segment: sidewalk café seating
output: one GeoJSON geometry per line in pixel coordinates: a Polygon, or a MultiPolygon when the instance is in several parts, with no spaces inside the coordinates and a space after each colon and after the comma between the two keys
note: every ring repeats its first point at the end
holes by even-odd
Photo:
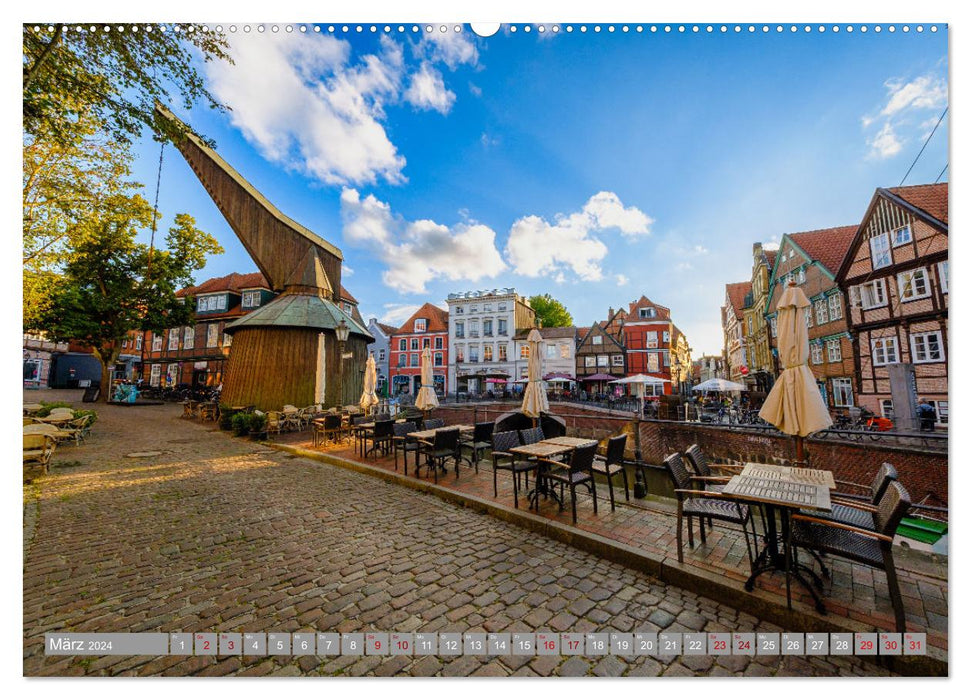
{"type": "Polygon", "coordinates": [[[422,430],[435,430],[444,427],[445,423],[443,419],[439,418],[431,418],[423,421],[422,430]]]}
{"type": "Polygon", "coordinates": [[[266,413],[267,421],[267,425],[266,429],[268,434],[273,433],[280,434],[285,428],[285,418],[281,411],[269,411],[266,413]]]}
{"type": "Polygon", "coordinates": [[[624,455],[627,439],[627,433],[610,438],[608,442],[605,456],[595,456],[592,467],[594,472],[605,476],[607,481],[611,505],[611,511],[615,511],[615,502],[613,486],[613,477],[619,473],[623,480],[626,501],[630,501],[629,487],[624,464],[624,455]]]}
{"type": "Polygon", "coordinates": [[[53,454],[56,448],[56,441],[52,436],[41,434],[27,434],[23,436],[23,464],[26,466],[32,464],[40,464],[45,475],[48,472],[53,454]]]}
{"type": "Polygon", "coordinates": [[[803,510],[799,513],[823,520],[832,521],[872,531],[876,530],[875,514],[882,498],[890,484],[898,479],[896,470],[890,463],[883,463],[875,475],[869,487],[838,480],[837,485],[852,486],[867,490],[869,498],[860,500],[832,497],[831,502],[832,509],[830,512],[803,510]]]}
{"type": "Polygon", "coordinates": [[[364,436],[365,458],[368,452],[374,452],[380,449],[385,456],[392,449],[393,445],[394,429],[393,431],[394,421],[389,418],[385,420],[375,420],[373,431],[364,436]],[[371,441],[371,447],[367,450],[367,442],[371,441]]]}
{"type": "Polygon", "coordinates": [[[200,408],[200,416],[203,421],[216,421],[219,415],[218,404],[214,402],[208,402],[202,404],[200,408]]]}
{"type": "Polygon", "coordinates": [[[58,425],[40,422],[30,425],[23,426],[23,435],[46,435],[54,439],[57,444],[70,440],[74,440],[74,435],[58,425]]]}
{"type": "Polygon", "coordinates": [[[474,466],[476,474],[478,471],[478,465],[481,453],[486,449],[490,447],[495,426],[494,422],[481,422],[475,424],[473,430],[471,437],[460,441],[460,448],[469,448],[471,451],[470,463],[474,466]]]}
{"type": "MultiPolygon", "coordinates": [[[[456,479],[459,474],[459,464],[461,457],[459,445],[460,432],[459,428],[441,428],[436,430],[433,441],[419,440],[420,447],[419,456],[425,457],[427,467],[432,470],[435,482],[437,483],[438,469],[446,469],[445,464],[448,459],[454,459],[456,479]]],[[[416,478],[419,472],[420,463],[416,461],[416,478]]]]}
{"type": "Polygon", "coordinates": [[[410,421],[394,424],[394,433],[392,441],[392,446],[394,457],[395,470],[397,471],[398,467],[398,453],[403,452],[404,473],[407,477],[407,456],[409,452],[415,453],[415,461],[417,466],[418,455],[420,446],[417,440],[410,438],[408,434],[417,431],[415,423],[410,421]]]}
{"type": "MultiPolygon", "coordinates": [[[[694,470],[696,481],[705,481],[704,490],[716,493],[722,493],[730,477],[726,476],[717,476],[713,474],[712,466],[698,444],[691,444],[684,453],[694,470]]],[[[740,471],[740,468],[729,465],[715,465],[720,470],[740,471]]],[[[708,521],[709,527],[714,526],[710,517],[708,521]]]]}
{"type": "Polygon", "coordinates": [[[182,418],[187,419],[193,419],[198,416],[199,402],[194,400],[187,400],[182,402],[183,410],[182,418]]]}
{"type": "Polygon", "coordinates": [[[536,427],[527,429],[520,430],[521,440],[521,445],[527,445],[539,442],[545,439],[544,433],[541,427],[536,427]]]}
{"type": "MultiPolygon", "coordinates": [[[[564,469],[560,471],[550,471],[543,478],[555,483],[560,483],[562,491],[565,486],[569,486],[570,491],[573,523],[577,524],[576,495],[576,487],[583,484],[587,485],[592,495],[594,512],[597,513],[596,483],[594,477],[593,464],[597,443],[591,442],[590,444],[577,447],[570,452],[569,463],[566,464],[552,460],[541,460],[554,467],[558,466],[564,469]]],[[[563,509],[563,499],[560,498],[560,509],[563,509]]]]}
{"type": "Polygon", "coordinates": [[[60,429],[69,434],[74,440],[77,445],[82,444],[85,438],[90,434],[91,428],[95,420],[95,416],[91,414],[85,414],[60,429]]]}
{"type": "Polygon", "coordinates": [[[680,453],[674,453],[665,458],[664,464],[674,485],[677,499],[677,542],[679,563],[683,563],[683,519],[687,517],[689,546],[694,547],[692,518],[697,517],[699,521],[699,528],[702,543],[706,542],[704,527],[704,521],[713,519],[741,526],[744,534],[751,569],[755,565],[747,526],[751,523],[753,535],[757,539],[750,507],[739,500],[726,494],[709,491],[692,489],[693,482],[701,477],[692,477],[687,470],[680,453]]]}
{"type": "Polygon", "coordinates": [[[514,499],[514,507],[518,508],[518,495],[520,488],[519,483],[521,474],[525,474],[525,489],[529,488],[529,473],[535,469],[535,465],[524,460],[519,462],[516,455],[508,451],[511,448],[520,446],[521,443],[518,430],[497,432],[492,435],[492,449],[491,456],[493,469],[494,491],[494,497],[498,497],[497,482],[498,471],[509,471],[513,477],[514,499]]]}
{"type": "Polygon", "coordinates": [[[899,633],[905,632],[905,613],[899,585],[897,581],[892,552],[893,537],[902,519],[912,504],[909,494],[899,481],[891,480],[873,513],[875,527],[873,531],[800,513],[792,514],[786,550],[786,573],[787,603],[791,609],[791,572],[798,562],[798,550],[803,549],[836,556],[874,568],[883,570],[887,576],[888,589],[895,615],[896,628],[899,633]]]}
{"type": "Polygon", "coordinates": [[[327,414],[321,419],[316,419],[313,424],[313,446],[316,447],[328,441],[338,443],[343,433],[343,424],[342,417],[338,414],[327,414]]]}

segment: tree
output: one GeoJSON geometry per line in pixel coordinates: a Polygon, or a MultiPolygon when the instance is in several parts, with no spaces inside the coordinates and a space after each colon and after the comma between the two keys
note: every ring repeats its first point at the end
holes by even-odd
{"type": "Polygon", "coordinates": [[[554,327],[561,327],[573,325],[573,320],[571,315],[562,303],[554,298],[549,294],[530,296],[529,302],[535,312],[537,323],[545,328],[554,327]]]}
{"type": "Polygon", "coordinates": [[[147,124],[158,137],[171,139],[178,136],[179,125],[163,119],[155,112],[155,102],[170,103],[170,93],[181,97],[186,110],[199,101],[217,109],[225,109],[207,90],[204,79],[195,68],[195,53],[205,61],[231,60],[227,52],[228,43],[224,35],[197,25],[160,26],[102,25],[77,27],[73,26],[25,24],[23,28],[23,119],[25,132],[44,135],[56,142],[69,143],[77,140],[75,130],[79,117],[88,114],[104,124],[111,140],[128,143],[139,137],[147,124]]]}
{"type": "Polygon", "coordinates": [[[192,283],[192,273],[202,268],[208,255],[224,252],[214,238],[196,227],[194,219],[187,214],[178,214],[165,239],[166,248],[151,250],[148,245],[136,242],[136,235],[140,229],[150,226],[153,214],[152,206],[138,194],[132,196],[116,195],[108,198],[76,235],[73,249],[61,276],[54,281],[49,305],[39,315],[40,324],[54,340],[73,340],[89,346],[102,365],[102,400],[107,401],[110,394],[111,372],[120,352],[122,342],[130,331],[161,331],[166,328],[190,324],[194,317],[194,300],[177,298],[175,291],[192,283]]]}

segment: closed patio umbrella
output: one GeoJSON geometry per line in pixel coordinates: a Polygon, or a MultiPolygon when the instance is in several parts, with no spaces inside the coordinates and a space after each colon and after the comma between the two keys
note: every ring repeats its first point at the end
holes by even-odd
{"type": "Polygon", "coordinates": [[[532,329],[527,338],[529,345],[528,378],[528,384],[524,393],[522,411],[525,415],[535,419],[539,418],[541,413],[550,411],[545,386],[542,380],[542,359],[540,351],[541,335],[537,329],[532,329]]]}
{"type": "Polygon", "coordinates": [[[377,373],[375,361],[373,355],[369,355],[366,364],[364,376],[364,386],[362,395],[359,404],[363,412],[367,414],[370,408],[379,402],[376,392],[377,373]]]}
{"type": "Polygon", "coordinates": [[[790,285],[784,291],[778,304],[778,350],[784,369],[766,399],[758,415],[785,433],[795,436],[796,446],[796,461],[805,462],[803,438],[811,433],[830,427],[832,422],[813,375],[808,366],[809,349],[805,310],[810,304],[802,290],[794,285],[790,285]]]}
{"type": "Polygon", "coordinates": [[[439,406],[438,400],[434,390],[432,370],[432,361],[430,348],[426,347],[422,352],[421,361],[421,387],[415,402],[415,407],[424,412],[439,406]]]}

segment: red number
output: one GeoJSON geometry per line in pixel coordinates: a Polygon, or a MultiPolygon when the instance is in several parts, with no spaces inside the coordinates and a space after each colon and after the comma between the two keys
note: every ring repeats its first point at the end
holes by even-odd
{"type": "Polygon", "coordinates": [[[374,643],[376,651],[381,649],[381,642],[378,640],[377,639],[374,643]]]}
{"type": "Polygon", "coordinates": [[[203,646],[204,650],[209,650],[210,646],[210,643],[207,639],[205,642],[204,640],[203,646]]]}
{"type": "Polygon", "coordinates": [[[743,641],[739,642],[739,648],[743,650],[751,649],[750,648],[750,642],[746,641],[743,641]]]}
{"type": "Polygon", "coordinates": [[[723,641],[716,641],[714,646],[715,650],[725,650],[726,648],[726,643],[723,641]]]}
{"type": "Polygon", "coordinates": [[[232,641],[228,641],[228,648],[229,650],[233,650],[234,648],[234,642],[232,641]]]}
{"type": "Polygon", "coordinates": [[[555,645],[553,641],[548,641],[544,642],[544,647],[545,649],[550,650],[554,649],[555,645]]]}
{"type": "Polygon", "coordinates": [[[568,645],[570,649],[577,649],[578,647],[579,642],[575,640],[574,641],[570,641],[569,640],[568,645]]]}
{"type": "Polygon", "coordinates": [[[872,642],[868,641],[862,641],[861,644],[861,649],[864,650],[871,650],[872,648],[872,642]]]}

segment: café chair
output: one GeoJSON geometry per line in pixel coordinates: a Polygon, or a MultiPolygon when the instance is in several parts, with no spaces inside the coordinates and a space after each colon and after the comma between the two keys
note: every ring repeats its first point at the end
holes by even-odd
{"type": "MultiPolygon", "coordinates": [[[[589,444],[576,447],[570,454],[568,463],[564,463],[545,459],[540,460],[553,467],[561,467],[560,471],[548,471],[543,478],[553,483],[559,483],[561,487],[561,494],[564,487],[568,486],[570,491],[573,523],[577,524],[576,495],[576,487],[580,485],[586,485],[591,492],[593,503],[594,514],[597,513],[596,483],[594,477],[593,463],[597,446],[596,441],[589,444]]],[[[563,509],[562,497],[560,503],[560,509],[563,509]]]]}
{"type": "Polygon", "coordinates": [[[518,498],[520,475],[525,474],[525,489],[529,487],[529,473],[535,469],[535,465],[525,460],[519,460],[516,454],[509,452],[510,449],[521,445],[519,432],[515,430],[497,432],[492,435],[492,448],[491,457],[493,469],[494,491],[494,497],[498,497],[497,482],[498,471],[509,471],[513,477],[514,499],[514,507],[518,508],[518,498]]]}
{"type": "Polygon", "coordinates": [[[628,482],[624,465],[624,456],[627,439],[627,434],[609,438],[605,456],[596,456],[593,463],[593,471],[606,477],[611,505],[611,511],[615,511],[615,502],[613,486],[613,477],[618,474],[622,476],[625,494],[625,498],[629,503],[630,499],[628,482]]]}
{"type": "Polygon", "coordinates": [[[420,447],[416,439],[409,437],[409,433],[416,432],[415,422],[410,422],[395,423],[393,430],[392,446],[394,457],[394,464],[396,472],[398,468],[398,453],[401,452],[403,456],[404,468],[404,473],[407,477],[407,456],[410,451],[415,454],[416,466],[420,447]]]}
{"type": "MultiPolygon", "coordinates": [[[[459,444],[460,428],[437,429],[433,441],[419,440],[420,449],[419,455],[425,457],[427,467],[432,470],[435,482],[437,483],[438,469],[446,469],[445,464],[448,459],[454,459],[456,479],[458,478],[461,455],[459,444]]],[[[418,476],[420,465],[416,460],[416,477],[418,476]]]]}
{"type": "Polygon", "coordinates": [[[476,474],[478,472],[478,466],[480,455],[483,451],[491,446],[492,437],[495,425],[493,422],[481,422],[475,424],[473,430],[471,437],[460,441],[460,446],[471,450],[470,464],[474,466],[476,474]]]}

